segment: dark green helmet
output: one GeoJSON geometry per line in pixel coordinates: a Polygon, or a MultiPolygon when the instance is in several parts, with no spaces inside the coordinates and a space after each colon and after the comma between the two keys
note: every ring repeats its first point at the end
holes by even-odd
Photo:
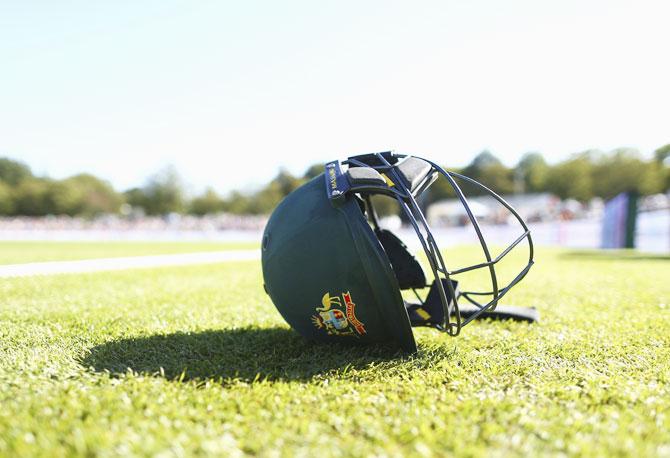
{"type": "Polygon", "coordinates": [[[346,341],[362,343],[394,342],[407,352],[417,351],[411,326],[431,326],[455,336],[471,320],[494,310],[498,302],[531,268],[533,254],[530,233],[522,219],[505,201],[483,185],[469,178],[450,172],[425,159],[386,152],[352,157],[341,163],[337,160],[326,165],[325,172],[288,195],[274,211],[265,229],[262,244],[262,261],[265,289],[285,320],[302,335],[311,340],[323,342],[339,342],[346,341]],[[476,232],[486,259],[483,263],[452,271],[447,270],[440,251],[416,200],[439,176],[447,179],[461,201],[476,232]],[[455,179],[464,180],[483,189],[509,210],[523,227],[524,233],[496,258],[492,258],[477,221],[455,179]],[[388,230],[380,228],[371,198],[376,193],[395,198],[417,234],[426,254],[434,279],[426,298],[415,304],[404,301],[400,291],[427,287],[426,277],[421,266],[399,238],[388,230]],[[524,239],[529,243],[529,262],[507,286],[499,287],[494,265],[524,239]],[[493,289],[487,292],[460,292],[453,275],[479,268],[489,270],[493,289]],[[465,311],[458,303],[460,297],[473,305],[465,311]],[[491,299],[481,304],[474,298],[488,295],[491,299]]]}

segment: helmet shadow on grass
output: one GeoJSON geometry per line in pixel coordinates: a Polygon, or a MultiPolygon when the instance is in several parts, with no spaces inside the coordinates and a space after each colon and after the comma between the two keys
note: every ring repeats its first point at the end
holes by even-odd
{"type": "Polygon", "coordinates": [[[308,380],[337,369],[350,368],[362,368],[374,363],[401,359],[404,354],[389,346],[363,346],[339,344],[329,345],[319,345],[307,341],[293,331],[282,328],[248,328],[228,330],[211,330],[188,333],[178,333],[123,339],[109,342],[93,347],[79,363],[98,372],[108,372],[116,376],[132,372],[166,378],[170,380],[215,380],[225,383],[237,380],[248,382],[259,380],[308,380]]]}

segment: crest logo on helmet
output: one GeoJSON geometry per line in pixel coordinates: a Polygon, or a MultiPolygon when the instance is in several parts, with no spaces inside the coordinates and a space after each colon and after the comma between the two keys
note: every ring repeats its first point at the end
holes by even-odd
{"type": "Polygon", "coordinates": [[[312,316],[312,321],[317,328],[325,330],[329,335],[350,336],[358,337],[367,333],[364,324],[355,317],[355,304],[352,299],[350,292],[342,293],[341,296],[332,296],[327,291],[322,298],[322,307],[316,307],[317,314],[312,316]]]}

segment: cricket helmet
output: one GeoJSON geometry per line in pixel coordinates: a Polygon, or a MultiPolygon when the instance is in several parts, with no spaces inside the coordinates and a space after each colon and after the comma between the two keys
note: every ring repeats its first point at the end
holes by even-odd
{"type": "Polygon", "coordinates": [[[326,164],[324,172],[288,195],[273,212],[265,229],[262,241],[262,265],[265,290],[287,323],[305,337],[316,342],[353,342],[364,343],[393,342],[407,352],[416,352],[416,345],[411,326],[430,326],[454,336],[473,319],[490,314],[504,295],[525,276],[533,263],[533,246],[529,229],[515,210],[502,198],[479,182],[459,174],[447,171],[431,161],[414,156],[385,152],[355,156],[326,164]],[[466,211],[467,218],[474,229],[485,258],[485,262],[449,271],[418,202],[423,194],[438,177],[447,180],[466,211]],[[457,181],[466,182],[491,196],[511,213],[523,229],[521,235],[496,257],[492,256],[477,219],[457,181]],[[422,266],[396,235],[380,226],[371,197],[379,194],[394,198],[419,238],[434,280],[429,288],[422,266]],[[525,239],[528,246],[528,262],[508,284],[500,287],[495,267],[499,261],[525,239]],[[491,288],[484,291],[460,291],[455,275],[482,268],[490,275],[491,288]],[[406,290],[414,290],[419,303],[409,303],[401,294],[406,290]],[[423,301],[416,290],[428,287],[428,293],[423,301]],[[459,303],[459,298],[469,302],[467,312],[459,303]]]}

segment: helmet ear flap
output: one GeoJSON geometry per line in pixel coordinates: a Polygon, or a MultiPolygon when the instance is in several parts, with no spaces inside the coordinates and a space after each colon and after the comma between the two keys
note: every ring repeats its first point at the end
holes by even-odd
{"type": "Polygon", "coordinates": [[[423,269],[414,255],[412,255],[403,241],[389,230],[381,228],[375,208],[372,202],[371,196],[368,192],[361,199],[365,204],[363,212],[370,222],[374,229],[374,233],[382,247],[391,265],[394,274],[401,290],[414,289],[420,289],[427,286],[425,274],[423,269]]]}
{"type": "Polygon", "coordinates": [[[418,261],[409,251],[406,245],[394,234],[388,230],[379,228],[374,231],[377,237],[388,257],[401,290],[412,289],[419,289],[426,287],[426,278],[423,269],[418,261]]]}

